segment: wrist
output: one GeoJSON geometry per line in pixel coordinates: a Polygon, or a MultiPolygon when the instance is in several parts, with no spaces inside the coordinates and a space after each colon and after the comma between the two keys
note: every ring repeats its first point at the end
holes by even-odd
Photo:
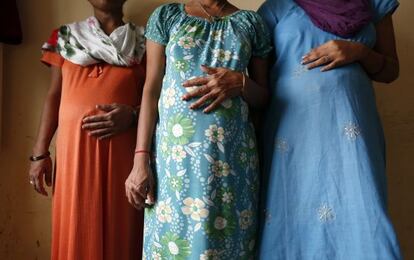
{"type": "Polygon", "coordinates": [[[358,50],[357,60],[362,62],[363,61],[369,56],[371,49],[365,45],[361,43],[360,42],[357,46],[358,50]]]}
{"type": "Polygon", "coordinates": [[[32,152],[33,156],[40,155],[48,153],[49,149],[49,146],[47,145],[37,144],[33,147],[32,152]]]}

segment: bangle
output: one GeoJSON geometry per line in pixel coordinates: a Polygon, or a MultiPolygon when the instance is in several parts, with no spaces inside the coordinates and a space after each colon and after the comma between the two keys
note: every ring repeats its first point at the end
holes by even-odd
{"type": "Polygon", "coordinates": [[[242,82],[241,95],[244,96],[245,89],[246,85],[246,77],[245,73],[242,73],[242,82]]]}
{"type": "Polygon", "coordinates": [[[33,162],[43,160],[49,157],[50,156],[50,152],[49,151],[44,154],[37,156],[33,156],[33,155],[29,157],[29,160],[33,162]]]}
{"type": "Polygon", "coordinates": [[[143,154],[141,153],[146,154],[150,155],[152,153],[150,151],[146,150],[137,150],[136,149],[135,154],[143,154]]]}

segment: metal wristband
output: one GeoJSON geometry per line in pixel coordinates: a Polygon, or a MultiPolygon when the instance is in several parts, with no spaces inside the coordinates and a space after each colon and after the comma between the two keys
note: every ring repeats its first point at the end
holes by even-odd
{"type": "Polygon", "coordinates": [[[46,159],[47,158],[50,156],[50,152],[48,151],[47,153],[37,156],[33,156],[33,155],[29,157],[29,160],[33,162],[34,162],[46,159]]]}

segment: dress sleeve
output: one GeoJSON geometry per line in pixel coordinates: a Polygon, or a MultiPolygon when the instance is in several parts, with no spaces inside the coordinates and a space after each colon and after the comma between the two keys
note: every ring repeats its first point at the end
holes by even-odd
{"type": "Polygon", "coordinates": [[[374,22],[377,23],[381,21],[384,17],[390,14],[393,14],[396,9],[398,8],[399,4],[398,0],[372,0],[372,6],[374,17],[374,22]]]}
{"type": "Polygon", "coordinates": [[[41,60],[45,65],[50,66],[62,67],[63,63],[64,63],[64,59],[62,56],[55,52],[49,51],[44,51],[42,55],[41,60]]]}
{"type": "Polygon", "coordinates": [[[272,49],[271,45],[270,34],[269,30],[267,26],[261,17],[256,13],[255,12],[253,23],[253,43],[252,56],[262,58],[266,58],[272,49]]]}
{"type": "Polygon", "coordinates": [[[176,4],[167,4],[159,7],[153,12],[148,21],[145,34],[145,37],[150,40],[165,46],[169,43],[170,30],[172,26],[173,18],[175,12],[179,11],[176,4]]]}
{"type": "Polygon", "coordinates": [[[258,13],[262,18],[270,30],[273,31],[278,21],[274,13],[274,11],[272,8],[272,3],[268,1],[267,1],[263,3],[258,10],[258,13]]]}
{"type": "Polygon", "coordinates": [[[53,66],[62,67],[62,66],[64,62],[64,58],[59,54],[57,50],[58,32],[59,29],[55,29],[52,33],[48,40],[43,44],[42,49],[42,54],[41,61],[48,66],[53,66]]]}

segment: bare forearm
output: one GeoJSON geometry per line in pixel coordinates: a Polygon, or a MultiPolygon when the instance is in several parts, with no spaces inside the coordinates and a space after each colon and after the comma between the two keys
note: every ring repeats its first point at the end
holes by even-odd
{"type": "Polygon", "coordinates": [[[158,95],[152,91],[144,91],[144,94],[142,100],[139,118],[138,128],[137,135],[137,144],[136,146],[137,150],[143,150],[150,151],[151,147],[153,136],[158,115],[158,95]]]}
{"type": "Polygon", "coordinates": [[[38,134],[35,145],[33,149],[33,154],[42,154],[48,151],[51,141],[55,133],[58,126],[58,119],[60,100],[60,95],[56,94],[49,94],[46,100],[44,105],[38,134]]]}
{"type": "Polygon", "coordinates": [[[260,85],[248,77],[246,75],[245,85],[243,93],[243,96],[248,104],[254,108],[262,108],[267,104],[269,96],[267,88],[260,85]]]}
{"type": "Polygon", "coordinates": [[[379,82],[389,83],[393,81],[398,78],[399,74],[399,62],[395,58],[384,55],[373,50],[365,46],[363,46],[365,54],[360,61],[360,63],[364,68],[370,76],[372,80],[379,82]]]}

